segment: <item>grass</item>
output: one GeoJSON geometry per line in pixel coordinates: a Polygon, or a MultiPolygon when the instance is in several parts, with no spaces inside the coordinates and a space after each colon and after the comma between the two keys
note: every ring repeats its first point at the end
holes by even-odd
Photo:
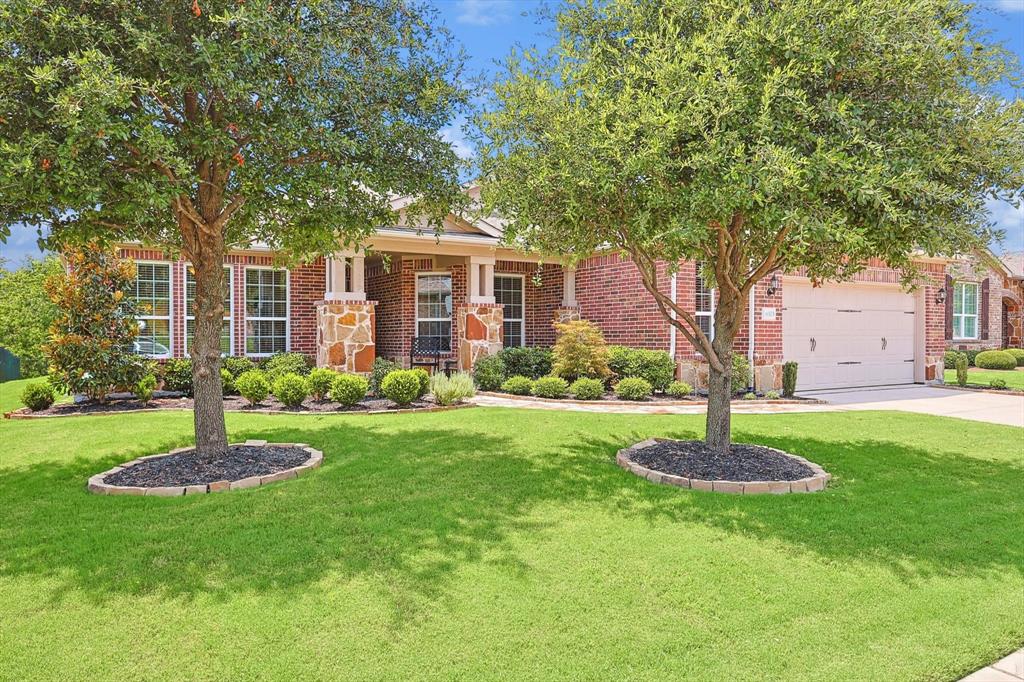
{"type": "MultiPolygon", "coordinates": [[[[1001,379],[1005,381],[1009,389],[1024,390],[1024,370],[1020,369],[1012,370],[985,370],[971,367],[968,371],[968,385],[988,388],[992,380],[1001,379]]],[[[947,369],[944,374],[944,379],[946,383],[953,385],[957,383],[956,371],[947,369]]]]}
{"type": "MultiPolygon", "coordinates": [[[[0,382],[0,414],[8,412],[23,406],[20,397],[23,390],[30,383],[42,381],[46,381],[45,377],[37,377],[35,378],[14,380],[12,381],[0,382]]],[[[57,403],[70,401],[70,396],[62,394],[57,396],[57,403]]]]}
{"type": "Polygon", "coordinates": [[[828,491],[811,495],[740,497],[655,486],[614,466],[615,450],[649,436],[698,437],[701,417],[613,415],[476,408],[448,413],[368,416],[228,415],[231,437],[308,442],[325,451],[324,467],[306,477],[255,490],[173,499],[93,496],[85,492],[86,477],[133,457],[189,443],[192,417],[185,412],[0,423],[0,500],[0,679],[439,679],[450,679],[951,680],[989,663],[1024,643],[1024,478],[1020,429],[919,415],[868,412],[734,417],[735,438],[780,447],[817,461],[836,476],[828,491]]]}

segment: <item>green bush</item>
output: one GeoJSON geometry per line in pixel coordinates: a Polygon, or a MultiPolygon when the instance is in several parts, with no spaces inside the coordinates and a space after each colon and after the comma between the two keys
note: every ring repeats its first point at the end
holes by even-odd
{"type": "Polygon", "coordinates": [[[732,393],[735,394],[745,391],[750,386],[751,380],[751,370],[750,365],[747,359],[743,354],[737,353],[732,353],[732,364],[731,387],[732,393]]]}
{"type": "Polygon", "coordinates": [[[968,360],[966,355],[962,353],[956,353],[954,359],[957,381],[958,385],[962,387],[966,386],[968,381],[968,360]]]}
{"type": "Polygon", "coordinates": [[[441,373],[433,375],[430,379],[430,391],[438,405],[446,406],[459,403],[475,395],[475,387],[473,377],[466,373],[460,372],[449,377],[441,373]]]}
{"type": "Polygon", "coordinates": [[[752,392],[746,392],[742,397],[743,400],[753,400],[757,399],[757,397],[756,393],[752,392]]]}
{"type": "Polygon", "coordinates": [[[494,391],[500,388],[507,377],[507,371],[503,360],[500,353],[499,354],[481,357],[475,364],[473,370],[473,377],[476,384],[481,390],[488,391],[494,391]]]}
{"type": "Polygon", "coordinates": [[[1006,370],[1015,369],[1017,365],[1016,359],[1012,354],[999,350],[990,350],[979,353],[976,357],[975,362],[976,367],[984,369],[1001,370],[1006,370]]]}
{"type": "Polygon", "coordinates": [[[765,393],[764,397],[768,400],[778,400],[781,396],[779,392],[774,390],[770,390],[765,393]]]}
{"type": "Polygon", "coordinates": [[[524,376],[535,379],[551,374],[552,360],[552,352],[550,348],[536,347],[509,347],[500,351],[497,355],[501,360],[504,367],[505,376],[524,376]]]}
{"type": "Polygon", "coordinates": [[[21,400],[31,411],[40,411],[48,408],[54,403],[56,398],[54,388],[46,381],[37,381],[26,385],[21,394],[21,400]]]}
{"type": "Polygon", "coordinates": [[[134,388],[134,395],[143,405],[147,405],[152,400],[157,384],[157,377],[152,374],[148,374],[141,378],[134,388]]]}
{"type": "Polygon", "coordinates": [[[690,384],[680,381],[672,381],[665,390],[667,394],[673,397],[680,398],[688,396],[692,394],[694,389],[690,384]]]}
{"type": "Polygon", "coordinates": [[[419,395],[421,383],[418,374],[412,370],[397,370],[389,373],[385,376],[381,384],[381,391],[386,398],[401,406],[406,406],[413,402],[419,395]]]}
{"type": "Polygon", "coordinates": [[[532,395],[534,388],[534,381],[528,377],[516,375],[503,382],[500,388],[504,392],[516,395],[532,395]]]}
{"type": "MultiPolygon", "coordinates": [[[[972,367],[976,366],[976,356],[985,351],[981,350],[960,350],[951,348],[946,351],[947,356],[950,353],[962,353],[967,357],[968,365],[972,367]]],[[[947,368],[955,366],[955,361],[951,364],[946,364],[947,368]]]]}
{"type": "Polygon", "coordinates": [[[256,364],[249,358],[242,356],[229,356],[222,359],[222,367],[228,371],[235,379],[245,372],[257,369],[256,364]]]}
{"type": "Polygon", "coordinates": [[[360,375],[343,373],[345,374],[338,374],[334,379],[331,387],[330,396],[333,401],[347,407],[351,407],[355,405],[365,398],[369,389],[369,383],[368,379],[360,375]]]}
{"type": "Polygon", "coordinates": [[[1024,366],[1024,349],[1014,348],[1009,348],[1004,350],[1014,357],[1016,361],[1018,367],[1024,366]]]}
{"type": "Polygon", "coordinates": [[[193,373],[192,360],[188,358],[176,358],[167,360],[161,368],[161,374],[164,390],[180,392],[190,397],[193,393],[193,373]]]}
{"type": "Polygon", "coordinates": [[[257,369],[245,372],[235,379],[235,386],[240,395],[246,399],[252,405],[257,405],[269,395],[271,387],[270,383],[263,371],[257,369]]]}
{"type": "Polygon", "coordinates": [[[969,363],[966,353],[950,349],[945,351],[944,356],[944,367],[947,369],[954,369],[957,365],[957,358],[961,356],[963,357],[965,362],[969,363]]]}
{"type": "Polygon", "coordinates": [[[560,398],[564,398],[569,388],[568,382],[563,378],[556,376],[546,376],[536,380],[533,385],[533,394],[539,397],[556,399],[560,398]]]}
{"type": "Polygon", "coordinates": [[[603,397],[605,390],[604,383],[597,379],[583,377],[576,380],[569,386],[569,391],[577,400],[596,400],[603,397]]]}
{"type": "Polygon", "coordinates": [[[784,397],[791,398],[794,396],[797,383],[798,367],[798,363],[793,361],[783,363],[783,389],[782,393],[784,397]]]}
{"type": "Polygon", "coordinates": [[[236,394],[235,381],[235,377],[226,369],[222,367],[220,372],[222,387],[222,395],[225,396],[236,394]]]}
{"type": "Polygon", "coordinates": [[[611,375],[611,371],[608,367],[608,350],[601,332],[593,323],[583,320],[576,320],[555,325],[558,337],[552,352],[552,374],[570,380],[582,377],[605,379],[611,375]]]}
{"type": "Polygon", "coordinates": [[[382,384],[385,377],[392,372],[402,370],[400,365],[387,359],[378,357],[374,362],[371,369],[370,384],[370,390],[373,394],[378,396],[382,395],[382,384]]]}
{"type": "Polygon", "coordinates": [[[316,368],[311,371],[307,378],[310,395],[317,401],[321,401],[325,399],[330,392],[337,374],[335,371],[327,368],[316,368]]]}
{"type": "Polygon", "coordinates": [[[990,383],[990,388],[998,390],[1003,390],[1007,389],[1007,382],[1003,379],[993,379],[990,383]]]}
{"type": "Polygon", "coordinates": [[[675,364],[668,352],[621,346],[609,346],[609,368],[618,378],[639,377],[648,381],[656,391],[664,391],[672,381],[675,373],[675,364]]]}
{"type": "Polygon", "coordinates": [[[415,368],[411,370],[416,376],[419,382],[419,388],[417,398],[421,398],[429,392],[431,375],[423,368],[415,368]]]}
{"type": "Polygon", "coordinates": [[[614,388],[617,397],[624,400],[646,400],[652,393],[653,389],[650,382],[640,377],[628,377],[619,381],[614,388]]]}
{"type": "Polygon", "coordinates": [[[287,374],[295,374],[301,376],[305,376],[309,374],[312,365],[306,355],[296,352],[281,352],[275,354],[263,362],[262,368],[273,385],[281,377],[287,374]]]}
{"type": "Polygon", "coordinates": [[[281,375],[273,382],[273,394],[281,403],[288,407],[299,407],[309,394],[309,386],[306,378],[298,374],[289,372],[281,375]]]}

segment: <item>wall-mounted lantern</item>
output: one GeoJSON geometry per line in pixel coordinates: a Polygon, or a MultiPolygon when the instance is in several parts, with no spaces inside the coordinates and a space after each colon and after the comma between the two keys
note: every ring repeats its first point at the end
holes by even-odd
{"type": "Polygon", "coordinates": [[[937,290],[936,295],[936,302],[939,306],[945,304],[947,296],[947,292],[944,286],[937,290]]]}
{"type": "Polygon", "coordinates": [[[766,296],[773,296],[777,292],[780,285],[780,278],[777,272],[772,275],[766,291],[766,296]]]}

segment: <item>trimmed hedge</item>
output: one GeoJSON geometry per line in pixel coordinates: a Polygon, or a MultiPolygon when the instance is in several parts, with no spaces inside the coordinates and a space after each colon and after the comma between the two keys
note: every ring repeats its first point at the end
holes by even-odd
{"type": "Polygon", "coordinates": [[[1004,350],[1015,358],[1018,368],[1024,366],[1024,349],[1013,348],[1009,348],[1004,350]]]}
{"type": "Polygon", "coordinates": [[[602,398],[604,394],[604,385],[602,381],[596,379],[586,378],[579,378],[570,385],[569,392],[578,400],[596,400],[602,398]]]}
{"type": "Polygon", "coordinates": [[[279,378],[287,374],[295,374],[301,376],[308,375],[311,369],[311,364],[306,355],[296,352],[282,352],[273,355],[263,363],[262,368],[270,381],[274,383],[279,378]]]}
{"type": "Polygon", "coordinates": [[[539,397],[555,399],[564,398],[569,389],[569,384],[565,379],[555,376],[547,376],[536,380],[533,385],[533,394],[539,397]]]}
{"type": "Polygon", "coordinates": [[[551,373],[552,363],[552,352],[550,348],[540,347],[511,347],[502,349],[495,356],[500,358],[505,372],[505,376],[525,376],[535,380],[551,373]]]}
{"type": "Polygon", "coordinates": [[[369,389],[369,381],[364,377],[360,375],[344,373],[346,374],[338,374],[334,379],[331,387],[330,396],[333,401],[337,402],[346,407],[352,407],[361,401],[366,395],[369,389]]]}
{"type": "Polygon", "coordinates": [[[473,369],[473,377],[476,384],[481,390],[488,391],[494,391],[499,389],[507,377],[507,371],[499,352],[499,354],[481,357],[476,362],[473,369]]]}
{"type": "Polygon", "coordinates": [[[419,390],[416,398],[421,398],[429,392],[431,375],[424,368],[418,367],[411,370],[417,377],[419,381],[419,390]]]}
{"type": "Polygon", "coordinates": [[[239,394],[247,400],[252,405],[257,405],[269,395],[271,387],[270,383],[266,376],[262,371],[257,369],[248,371],[241,374],[235,381],[235,387],[239,394]]]}
{"type": "Polygon", "coordinates": [[[381,382],[381,391],[385,397],[400,406],[405,406],[410,404],[419,397],[421,385],[420,378],[417,372],[412,370],[396,370],[387,374],[381,382]]]}
{"type": "Polygon", "coordinates": [[[651,383],[640,377],[628,377],[618,382],[614,388],[616,396],[624,400],[630,400],[637,401],[647,399],[652,393],[653,389],[651,383]]]}
{"type": "Polygon", "coordinates": [[[273,384],[273,394],[281,403],[288,407],[299,407],[308,395],[309,391],[308,381],[305,377],[298,374],[289,372],[278,377],[273,384]]]}
{"type": "Polygon", "coordinates": [[[667,352],[613,345],[608,347],[609,355],[609,367],[618,378],[636,377],[643,378],[651,384],[654,390],[664,391],[672,381],[675,374],[675,364],[667,352]]]}
{"type": "Polygon", "coordinates": [[[164,390],[180,392],[187,396],[191,396],[193,392],[192,362],[190,358],[176,358],[168,360],[164,363],[161,370],[161,374],[164,386],[164,390]]]}
{"type": "Polygon", "coordinates": [[[54,389],[47,381],[38,381],[26,385],[21,394],[21,400],[31,411],[40,411],[48,408],[54,403],[56,398],[54,389]]]}
{"type": "Polygon", "coordinates": [[[984,369],[1003,370],[1009,370],[1017,368],[1017,359],[1011,354],[1005,351],[997,350],[982,351],[976,356],[975,361],[976,367],[984,369]]]}
{"type": "Polygon", "coordinates": [[[375,359],[371,369],[371,375],[369,381],[371,392],[378,396],[382,395],[381,390],[383,380],[389,374],[395,371],[402,370],[399,364],[384,358],[379,357],[375,359]]]}
{"type": "Polygon", "coordinates": [[[316,368],[311,371],[307,378],[310,395],[317,401],[321,401],[325,399],[330,392],[337,374],[338,373],[328,368],[316,368]]]}
{"type": "Polygon", "coordinates": [[[680,381],[674,381],[667,386],[666,393],[669,395],[676,398],[682,398],[691,395],[694,390],[690,384],[680,381]]]}
{"type": "Polygon", "coordinates": [[[534,387],[534,380],[524,376],[513,376],[503,382],[500,388],[504,392],[516,395],[532,395],[534,387]]]}

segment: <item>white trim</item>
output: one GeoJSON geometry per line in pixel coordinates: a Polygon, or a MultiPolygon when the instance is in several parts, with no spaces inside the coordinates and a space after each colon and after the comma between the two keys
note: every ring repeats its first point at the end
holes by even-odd
{"type": "Polygon", "coordinates": [[[414,273],[415,286],[414,289],[414,336],[419,336],[419,324],[421,321],[426,322],[449,322],[449,350],[445,352],[455,352],[455,347],[453,335],[455,307],[454,302],[454,279],[452,271],[418,271],[414,273]],[[430,277],[446,277],[450,280],[449,292],[449,296],[452,303],[452,308],[447,318],[419,318],[419,304],[418,300],[420,288],[419,285],[421,277],[430,277]]]}
{"type": "Polygon", "coordinates": [[[981,286],[978,282],[958,281],[954,281],[952,294],[954,298],[952,315],[953,341],[978,341],[981,337],[980,323],[981,299],[981,286]],[[973,313],[962,312],[956,314],[956,292],[958,287],[963,287],[964,295],[962,296],[961,305],[963,308],[963,300],[966,294],[966,287],[973,287],[975,290],[975,307],[973,313]],[[960,331],[963,331],[963,322],[968,318],[973,318],[974,322],[975,334],[972,336],[958,335],[957,331],[957,320],[958,316],[961,320],[960,331]]]}
{"type": "MultiPolygon", "coordinates": [[[[516,318],[503,317],[503,322],[508,321],[515,321],[520,323],[520,344],[517,346],[504,346],[504,335],[503,337],[503,347],[524,347],[526,344],[526,328],[525,324],[526,320],[525,315],[526,311],[525,288],[525,275],[514,273],[493,273],[492,282],[499,278],[519,279],[519,287],[521,302],[520,306],[522,317],[516,318]]],[[[501,304],[495,294],[494,299],[495,303],[501,304]]],[[[503,308],[504,315],[504,304],[502,304],[503,308]]]]}
{"type": "MultiPolygon", "coordinates": [[[[229,353],[223,354],[225,357],[234,355],[235,345],[235,294],[234,269],[232,264],[225,263],[222,267],[226,270],[229,287],[229,307],[225,314],[224,319],[229,321],[229,353]]],[[[182,310],[184,314],[183,337],[183,354],[188,357],[188,321],[196,319],[194,315],[189,315],[187,292],[187,282],[191,265],[190,261],[183,261],[182,278],[183,282],[182,301],[182,310]]]]}
{"type": "Polygon", "coordinates": [[[243,336],[244,340],[243,349],[243,354],[248,357],[270,357],[275,353],[249,353],[247,345],[248,335],[247,324],[249,320],[282,321],[281,317],[255,317],[251,318],[248,314],[247,283],[246,271],[251,270],[260,270],[279,271],[285,273],[285,292],[286,314],[284,319],[285,325],[285,347],[283,352],[291,352],[291,287],[290,278],[291,272],[286,268],[277,268],[272,266],[254,265],[244,265],[242,274],[243,282],[243,336]]]}
{"type": "Polygon", "coordinates": [[[174,306],[175,300],[174,275],[175,261],[145,259],[141,260],[132,259],[136,267],[136,275],[133,285],[136,295],[138,288],[138,264],[157,265],[168,265],[168,316],[150,315],[136,315],[137,320],[149,319],[158,320],[166,319],[168,323],[168,353],[159,355],[139,354],[144,357],[155,359],[171,359],[174,355],[174,343],[175,339],[174,328],[174,306]]]}
{"type": "MultiPolygon", "coordinates": [[[[694,288],[695,299],[694,312],[694,317],[699,322],[700,317],[709,317],[709,333],[707,334],[709,341],[713,341],[715,332],[715,323],[714,325],[716,305],[715,294],[716,289],[706,287],[701,276],[701,269],[699,260],[696,264],[694,288]],[[697,301],[697,292],[696,287],[698,283],[709,293],[710,307],[710,311],[699,311],[697,301]]],[[[699,352],[701,349],[695,349],[699,352]]]]}

